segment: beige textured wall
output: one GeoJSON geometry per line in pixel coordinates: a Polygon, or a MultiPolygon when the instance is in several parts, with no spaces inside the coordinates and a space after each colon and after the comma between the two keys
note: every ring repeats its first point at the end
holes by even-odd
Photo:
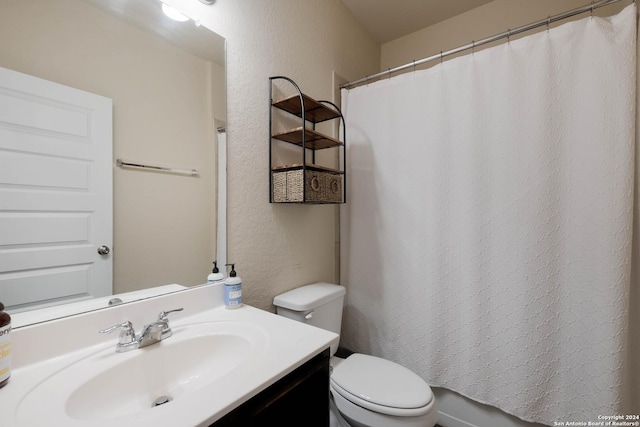
{"type": "Polygon", "coordinates": [[[228,141],[228,261],[236,263],[238,274],[243,280],[243,299],[249,304],[269,310],[274,296],[299,285],[319,281],[337,281],[336,231],[338,224],[335,206],[278,205],[269,203],[268,164],[269,95],[268,77],[274,75],[285,75],[295,80],[308,95],[317,98],[331,98],[333,94],[333,71],[349,80],[377,71],[379,64],[379,46],[357,24],[348,10],[339,0],[302,1],[298,0],[217,0],[211,7],[192,0],[171,0],[171,4],[193,17],[200,18],[203,23],[227,39],[228,114],[227,119],[228,141]]]}
{"type": "Polygon", "coordinates": [[[0,66],[112,98],[114,118],[114,157],[200,170],[200,178],[126,170],[114,167],[114,292],[118,293],[170,283],[196,285],[205,281],[215,248],[213,236],[214,205],[211,201],[214,187],[213,164],[213,131],[212,108],[224,117],[224,99],[211,102],[211,93],[218,85],[211,83],[212,75],[223,76],[218,66],[212,65],[156,37],[132,27],[102,11],[77,0],[3,0],[0,5],[0,66]]]}
{"type": "MultiPolygon", "coordinates": [[[[470,11],[382,45],[381,52],[381,70],[385,70],[440,53],[496,34],[570,10],[591,3],[585,0],[497,0],[470,11]]],[[[616,4],[607,6],[595,11],[594,15],[606,15],[615,13],[631,2],[626,0],[616,4]]]]}

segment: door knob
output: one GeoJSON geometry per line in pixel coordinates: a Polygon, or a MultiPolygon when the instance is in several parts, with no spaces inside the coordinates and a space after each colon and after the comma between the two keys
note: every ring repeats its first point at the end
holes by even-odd
{"type": "Polygon", "coordinates": [[[102,245],[97,250],[98,254],[103,255],[107,255],[110,253],[110,249],[108,246],[102,245]]]}

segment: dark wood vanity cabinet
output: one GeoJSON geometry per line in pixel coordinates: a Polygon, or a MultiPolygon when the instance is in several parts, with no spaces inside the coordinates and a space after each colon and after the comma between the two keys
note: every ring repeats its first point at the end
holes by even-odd
{"type": "Polygon", "coordinates": [[[210,427],[222,427],[269,426],[273,425],[286,426],[325,427],[329,426],[329,348],[309,361],[226,415],[210,427]]]}

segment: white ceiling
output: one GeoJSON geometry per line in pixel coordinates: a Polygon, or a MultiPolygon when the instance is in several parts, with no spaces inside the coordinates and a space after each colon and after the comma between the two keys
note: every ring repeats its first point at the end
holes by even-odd
{"type": "Polygon", "coordinates": [[[380,43],[385,43],[441,21],[488,3],[493,0],[342,0],[368,32],[380,43]]]}

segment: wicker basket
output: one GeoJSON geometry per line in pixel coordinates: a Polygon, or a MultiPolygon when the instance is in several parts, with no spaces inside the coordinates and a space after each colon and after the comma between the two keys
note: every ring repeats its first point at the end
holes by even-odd
{"type": "Polygon", "coordinates": [[[273,202],[301,202],[324,203],[342,203],[343,197],[343,190],[342,175],[338,173],[334,173],[310,169],[306,169],[304,180],[305,195],[303,192],[303,169],[287,169],[273,172],[273,202]],[[306,199],[302,198],[306,195],[306,199]]]}

